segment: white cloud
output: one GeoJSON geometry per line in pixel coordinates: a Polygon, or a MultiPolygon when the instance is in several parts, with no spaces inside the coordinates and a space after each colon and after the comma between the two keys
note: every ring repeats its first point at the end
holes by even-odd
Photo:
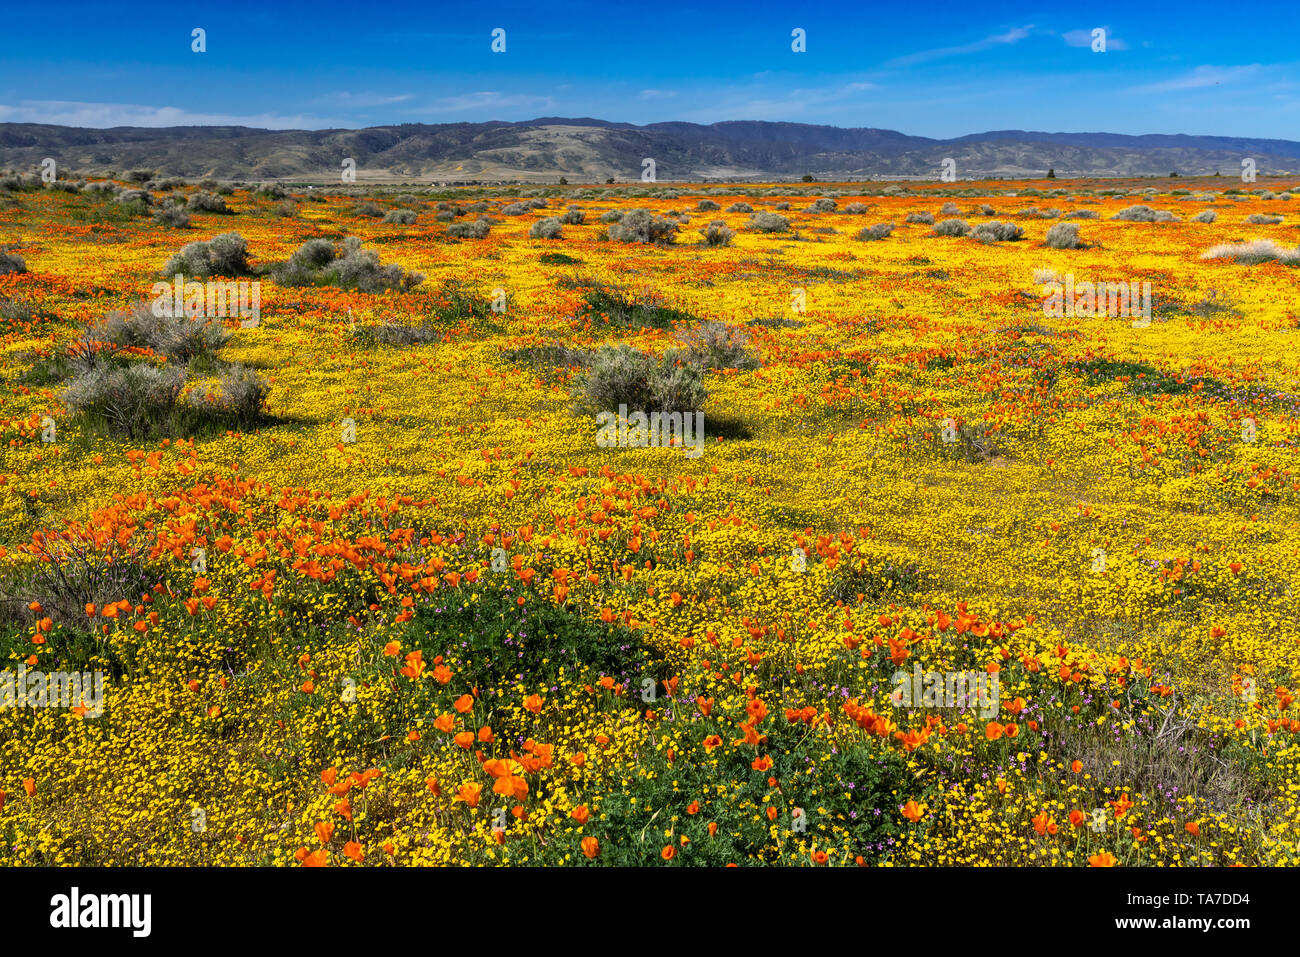
{"type": "Polygon", "coordinates": [[[714,90],[708,96],[695,98],[702,106],[679,115],[681,119],[707,123],[721,120],[744,119],[807,121],[807,111],[835,112],[860,109],[864,104],[863,97],[853,95],[878,88],[875,83],[855,81],[831,86],[808,88],[793,88],[774,94],[769,90],[748,86],[714,90]]]}
{"type": "Polygon", "coordinates": [[[1030,36],[1035,27],[1031,25],[1013,28],[1002,34],[993,35],[972,43],[958,46],[925,50],[899,57],[887,62],[885,67],[895,67],[906,66],[931,60],[980,52],[1004,45],[1012,45],[1030,36]]]}
{"type": "Polygon", "coordinates": [[[1257,64],[1226,67],[1203,65],[1197,67],[1187,74],[1157,83],[1131,88],[1129,92],[1136,93],[1162,93],[1206,88],[1234,83],[1256,74],[1260,68],[1257,64]]]}
{"type": "Polygon", "coordinates": [[[121,126],[146,127],[195,126],[242,126],[271,129],[317,129],[337,125],[310,114],[284,115],[271,113],[249,114],[230,114],[191,112],[177,107],[159,107],[136,104],[112,104],[71,101],[52,101],[24,100],[15,105],[0,104],[0,122],[35,123],[95,128],[107,128],[121,126]]]}
{"type": "MultiPolygon", "coordinates": [[[[534,109],[545,110],[554,106],[553,97],[528,94],[509,94],[496,91],[480,91],[467,94],[440,98],[426,107],[410,112],[425,113],[470,111],[492,109],[534,109]]],[[[475,117],[476,120],[487,120],[487,116],[475,117]]]]}
{"type": "Polygon", "coordinates": [[[346,91],[338,91],[316,97],[312,102],[349,107],[369,107],[387,105],[409,101],[413,94],[387,95],[375,93],[354,93],[346,91]]]}

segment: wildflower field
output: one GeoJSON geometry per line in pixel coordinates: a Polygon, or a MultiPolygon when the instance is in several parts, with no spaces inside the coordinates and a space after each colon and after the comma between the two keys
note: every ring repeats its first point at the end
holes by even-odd
{"type": "Polygon", "coordinates": [[[224,189],[177,183],[17,185],[0,191],[0,646],[8,671],[103,673],[103,706],[0,708],[0,864],[436,865],[1283,865],[1300,861],[1300,600],[1300,340],[1296,266],[1300,204],[1283,181],[1200,179],[1027,182],[224,189]],[[258,316],[159,315],[148,306],[175,276],[260,283],[258,316]],[[596,418],[621,407],[702,414],[701,444],[598,444],[596,418]],[[992,710],[895,697],[898,672],[996,675],[992,710]],[[1091,282],[1135,289],[1129,312],[1044,308],[1050,292],[1091,282]]]}

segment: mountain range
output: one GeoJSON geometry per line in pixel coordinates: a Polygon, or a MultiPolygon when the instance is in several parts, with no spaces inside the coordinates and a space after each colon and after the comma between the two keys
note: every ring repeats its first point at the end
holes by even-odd
{"type": "Polygon", "coordinates": [[[159,175],[239,181],[338,182],[344,158],[355,160],[357,182],[555,182],[562,176],[571,182],[640,181],[644,159],[653,158],[657,181],[791,180],[810,175],[821,181],[908,178],[938,179],[945,160],[952,159],[957,179],[1042,177],[1051,168],[1058,177],[1240,175],[1243,159],[1253,159],[1259,175],[1300,174],[1300,141],[1193,135],[1137,135],[996,130],[943,140],[889,130],[761,121],[731,121],[708,124],[669,122],[639,125],[584,118],[547,117],[524,121],[377,126],[361,129],[271,130],[232,126],[86,128],[24,123],[0,123],[0,167],[33,171],[45,157],[53,157],[64,175],[109,175],[144,169],[159,175]]]}

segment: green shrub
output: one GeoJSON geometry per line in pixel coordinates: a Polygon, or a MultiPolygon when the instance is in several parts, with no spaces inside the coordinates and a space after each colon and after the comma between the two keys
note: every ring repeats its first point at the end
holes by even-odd
{"type": "Polygon", "coordinates": [[[964,220],[954,218],[950,219],[946,219],[936,224],[931,235],[946,237],[964,237],[970,232],[970,226],[964,220]]]}
{"type": "Polygon", "coordinates": [[[159,226],[182,229],[190,227],[191,219],[184,207],[178,204],[169,204],[156,210],[153,215],[153,219],[159,226]]]}
{"type": "Polygon", "coordinates": [[[394,209],[385,213],[383,217],[382,222],[389,224],[406,225],[412,225],[416,223],[418,217],[415,211],[407,209],[394,209]]]}
{"type": "Polygon", "coordinates": [[[910,224],[925,224],[932,225],[936,222],[933,214],[926,212],[918,212],[914,213],[909,213],[905,219],[905,223],[910,224]]]}
{"type": "Polygon", "coordinates": [[[162,271],[163,276],[172,277],[179,273],[188,277],[203,278],[214,276],[230,277],[250,274],[247,243],[238,233],[231,232],[219,235],[205,242],[201,241],[188,244],[168,260],[162,271]]]}
{"type": "Polygon", "coordinates": [[[26,273],[27,269],[25,261],[22,257],[5,251],[0,248],[0,275],[26,273]]]}
{"type": "Polygon", "coordinates": [[[559,219],[560,223],[571,225],[580,225],[584,223],[586,215],[584,211],[575,206],[570,206],[566,211],[559,219]]]}
{"type": "Polygon", "coordinates": [[[877,223],[872,226],[863,228],[856,234],[856,238],[861,241],[878,241],[887,238],[892,232],[894,228],[894,222],[888,222],[884,223],[877,223]]]}
{"type": "Polygon", "coordinates": [[[587,367],[591,355],[585,350],[561,345],[556,342],[540,345],[520,347],[503,350],[502,357],[507,361],[517,365],[552,370],[570,367],[587,367]]]}
{"type": "Polygon", "coordinates": [[[764,211],[754,212],[746,225],[749,229],[763,233],[783,232],[789,230],[789,220],[775,213],[764,211]]]}
{"type": "MultiPolygon", "coordinates": [[[[707,392],[703,383],[702,371],[698,366],[687,363],[673,364],[666,361],[661,363],[651,384],[655,403],[660,410],[667,412],[683,412],[699,410],[707,398],[707,392]]],[[[613,406],[609,409],[614,410],[618,406],[613,406]]]]}
{"type": "Polygon", "coordinates": [[[705,244],[709,246],[729,246],[732,242],[735,234],[722,220],[715,220],[699,230],[705,244]]]}
{"type": "Polygon", "coordinates": [[[493,688],[507,681],[524,679],[546,683],[557,681],[561,668],[570,675],[586,676],[592,682],[605,675],[619,676],[619,680],[635,681],[644,666],[650,668],[656,679],[662,677],[655,666],[660,654],[641,642],[641,633],[616,624],[605,624],[545,600],[539,600],[523,591],[489,585],[478,588],[479,598],[474,602],[441,602],[419,606],[402,639],[402,645],[421,649],[428,661],[441,654],[451,660],[468,687],[493,688]]]}
{"type": "Polygon", "coordinates": [[[1166,211],[1158,211],[1146,205],[1134,205],[1121,210],[1110,218],[1114,220],[1150,223],[1155,222],[1172,222],[1178,220],[1175,215],[1166,211]]]}
{"type": "Polygon", "coordinates": [[[228,214],[232,212],[228,207],[224,198],[220,196],[204,192],[197,192],[190,195],[188,199],[188,208],[193,211],[198,212],[221,214],[228,214]]]}
{"type": "Polygon", "coordinates": [[[529,233],[530,238],[551,240],[561,238],[562,230],[561,220],[557,217],[546,217],[536,221],[530,228],[529,233]]]}
{"type": "Polygon", "coordinates": [[[726,369],[749,370],[759,368],[759,358],[750,348],[749,335],[741,328],[716,321],[707,321],[695,329],[680,331],[676,336],[683,346],[681,353],[685,361],[701,368],[719,370],[726,369]]]}
{"type": "Polygon", "coordinates": [[[439,322],[445,325],[482,324],[490,321],[493,314],[491,300],[476,293],[470,286],[458,279],[444,279],[436,291],[431,315],[439,322]]]}
{"type": "Polygon", "coordinates": [[[0,296],[0,318],[6,321],[22,323],[30,321],[34,315],[32,307],[24,301],[0,296]]]}
{"type": "Polygon", "coordinates": [[[390,290],[405,292],[422,282],[424,277],[420,274],[406,271],[396,264],[381,266],[377,252],[361,249],[361,239],[348,236],[339,246],[322,238],[310,239],[291,255],[290,259],[272,270],[277,282],[283,286],[328,286],[367,293],[378,293],[390,290]]]}
{"type": "Polygon", "coordinates": [[[1225,244],[1217,245],[1201,254],[1201,259],[1212,259],[1225,258],[1246,265],[1257,265],[1262,263],[1275,261],[1288,266],[1300,265],[1300,248],[1289,250],[1281,246],[1272,240],[1262,239],[1239,244],[1225,244]]]}
{"type": "Polygon", "coordinates": [[[141,207],[147,207],[152,204],[152,196],[147,190],[123,190],[116,196],[116,202],[125,206],[129,205],[141,207]]]}
{"type": "Polygon", "coordinates": [[[620,405],[626,405],[629,411],[652,412],[697,411],[707,397],[699,368],[686,364],[671,364],[662,362],[621,342],[617,347],[603,346],[591,356],[587,370],[578,388],[580,398],[589,408],[605,411],[618,409],[620,405]]]}
{"type": "Polygon", "coordinates": [[[1079,249],[1086,245],[1080,240],[1078,226],[1072,223],[1062,222],[1055,224],[1047,231],[1044,242],[1048,247],[1058,249],[1079,249]]]}
{"type": "Polygon", "coordinates": [[[971,237],[985,243],[1021,240],[1024,235],[1023,230],[1018,224],[990,221],[976,226],[970,234],[971,237]]]}
{"type": "Polygon", "coordinates": [[[217,392],[192,390],[187,397],[188,404],[206,418],[244,427],[255,425],[263,418],[271,386],[252,369],[236,363],[221,374],[217,392]]]}
{"type": "Polygon", "coordinates": [[[611,323],[635,329],[643,327],[665,329],[672,327],[674,323],[695,323],[698,318],[690,313],[667,306],[657,299],[649,297],[634,298],[616,287],[598,285],[584,292],[583,302],[578,311],[578,317],[602,324],[611,323]]]}
{"type": "Polygon", "coordinates": [[[146,348],[175,362],[187,363],[197,358],[211,356],[228,341],[229,337],[219,319],[186,316],[172,317],[155,315],[149,305],[138,302],[127,312],[115,312],[110,314],[102,324],[86,329],[91,336],[122,348],[146,348]]]}
{"type": "Polygon", "coordinates": [[[142,363],[133,363],[124,367],[101,366],[74,379],[61,393],[61,401],[71,413],[85,416],[104,425],[112,432],[133,440],[145,438],[162,429],[173,419],[179,395],[185,379],[184,370],[174,367],[158,368],[142,363]]]}
{"type": "Polygon", "coordinates": [[[447,235],[454,238],[477,239],[486,238],[492,225],[485,219],[481,218],[471,222],[453,222],[446,228],[447,235]]]}
{"type": "Polygon", "coordinates": [[[679,225],[667,219],[655,216],[645,209],[635,209],[625,213],[619,222],[612,224],[609,229],[609,238],[615,242],[669,244],[673,242],[679,225]]]}

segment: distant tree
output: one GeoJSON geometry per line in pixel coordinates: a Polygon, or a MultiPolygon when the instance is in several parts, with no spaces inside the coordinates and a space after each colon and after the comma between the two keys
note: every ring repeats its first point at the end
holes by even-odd
{"type": "Polygon", "coordinates": [[[1171,171],[1169,175],[1170,178],[1175,178],[1179,176],[1179,174],[1175,171],[1171,171]]]}
{"type": "Polygon", "coordinates": [[[568,185],[568,181],[566,177],[562,176],[559,179],[559,185],[568,185]]]}
{"type": "Polygon", "coordinates": [[[814,177],[810,174],[803,174],[802,181],[806,183],[810,183],[815,182],[814,177]]]}
{"type": "Polygon", "coordinates": [[[1053,168],[1049,168],[1046,178],[1051,179],[1055,179],[1056,175],[1053,168]]]}
{"type": "Polygon", "coordinates": [[[606,184],[613,184],[615,181],[613,177],[609,177],[606,181],[606,184]]]}

